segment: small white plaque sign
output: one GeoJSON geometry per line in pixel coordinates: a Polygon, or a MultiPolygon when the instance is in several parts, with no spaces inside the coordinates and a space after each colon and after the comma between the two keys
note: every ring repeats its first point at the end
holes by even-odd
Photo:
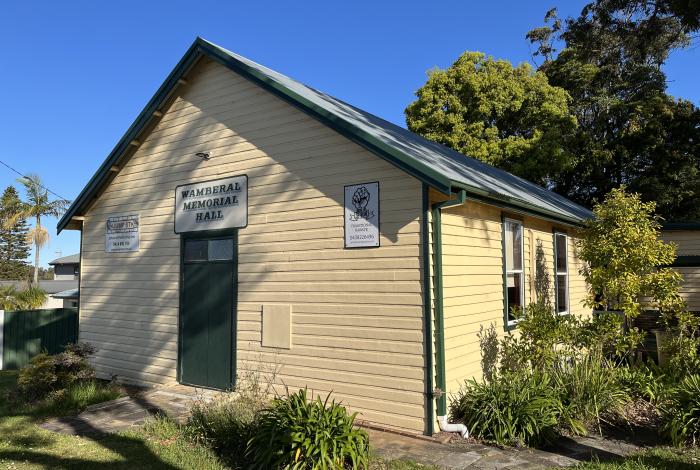
{"type": "Polygon", "coordinates": [[[139,251],[139,214],[132,214],[126,215],[112,216],[107,218],[106,229],[105,246],[106,252],[135,252],[139,251]]]}
{"type": "Polygon", "coordinates": [[[345,248],[380,247],[379,186],[377,182],[345,186],[344,190],[345,248]]]}
{"type": "Polygon", "coordinates": [[[242,228],[247,226],[247,175],[230,177],[178,186],[175,191],[175,233],[179,233],[236,228],[242,228]]]}

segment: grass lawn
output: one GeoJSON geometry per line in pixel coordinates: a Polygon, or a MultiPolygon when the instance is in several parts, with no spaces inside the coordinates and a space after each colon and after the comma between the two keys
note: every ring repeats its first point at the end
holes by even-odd
{"type": "MultiPolygon", "coordinates": [[[[215,470],[226,468],[215,454],[207,448],[194,444],[183,436],[181,427],[168,419],[154,419],[138,430],[97,438],[76,437],[45,431],[37,425],[41,418],[53,414],[59,414],[68,408],[60,405],[37,407],[19,406],[6,400],[6,393],[16,385],[17,372],[0,371],[0,470],[9,469],[15,470],[34,469],[97,469],[103,470],[122,469],[182,469],[215,470]]],[[[433,468],[405,461],[394,461],[372,460],[371,470],[433,470],[433,468]]]]}
{"type": "Polygon", "coordinates": [[[27,407],[19,407],[8,402],[3,395],[14,386],[17,376],[16,372],[0,372],[0,469],[43,469],[47,468],[100,469],[224,469],[215,455],[207,449],[192,445],[181,436],[176,426],[157,422],[141,430],[98,438],[73,437],[46,431],[37,426],[37,414],[45,414],[45,410],[38,411],[27,407]]]}
{"type": "Polygon", "coordinates": [[[573,468],[579,470],[688,470],[700,468],[700,449],[653,448],[628,457],[621,461],[601,463],[597,462],[583,463],[573,468]]]}

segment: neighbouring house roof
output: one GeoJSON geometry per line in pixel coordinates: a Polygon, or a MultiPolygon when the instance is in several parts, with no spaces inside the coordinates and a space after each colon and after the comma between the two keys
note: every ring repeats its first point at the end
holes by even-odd
{"type": "Polygon", "coordinates": [[[80,254],[78,253],[76,254],[75,254],[59,258],[49,262],[48,264],[51,265],[74,264],[80,264],[80,254]]]}
{"type": "Polygon", "coordinates": [[[59,292],[52,295],[50,296],[54,298],[67,299],[78,299],[79,297],[79,289],[77,288],[73,288],[75,289],[71,289],[59,292]]]}
{"type": "MultiPolygon", "coordinates": [[[[39,280],[39,287],[48,294],[54,294],[66,290],[78,288],[78,280],[39,280]]],[[[14,285],[16,289],[21,290],[27,288],[29,284],[27,281],[15,280],[0,280],[0,286],[14,285]]]]}
{"type": "Polygon", "coordinates": [[[553,192],[502,170],[461,154],[447,147],[430,141],[405,129],[216,45],[198,37],[189,49],[60,220],[57,226],[59,232],[65,228],[79,228],[78,222],[72,223],[72,217],[80,215],[117,172],[109,171],[130,156],[136,146],[132,145],[144,131],[150,128],[174,96],[180,81],[196,64],[201,57],[208,57],[257,84],[444,194],[448,194],[454,190],[466,190],[469,197],[503,205],[570,224],[579,225],[593,216],[589,210],[553,192]]]}

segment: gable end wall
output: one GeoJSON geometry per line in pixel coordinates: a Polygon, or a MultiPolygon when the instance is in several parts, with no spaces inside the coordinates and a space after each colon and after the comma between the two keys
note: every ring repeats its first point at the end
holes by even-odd
{"type": "Polygon", "coordinates": [[[279,367],[276,383],[279,391],[307,386],[316,394],[330,393],[352,409],[361,412],[360,418],[384,425],[420,432],[424,430],[424,371],[420,245],[421,183],[267,92],[220,65],[204,60],[188,78],[189,82],[133,156],[87,212],[83,225],[81,289],[81,340],[91,342],[99,348],[93,364],[103,378],[115,374],[125,381],[143,384],[172,383],[176,381],[180,253],[180,237],[173,232],[174,188],[180,184],[242,174],[249,176],[249,226],[239,231],[237,342],[237,369],[240,376],[279,367]],[[378,181],[381,187],[381,248],[349,250],[343,248],[343,185],[378,181]],[[140,213],[140,253],[104,253],[105,223],[107,216],[140,213]],[[261,347],[261,321],[263,305],[291,305],[291,350],[261,347]],[[193,154],[210,150],[213,158],[203,162],[193,154]]]}

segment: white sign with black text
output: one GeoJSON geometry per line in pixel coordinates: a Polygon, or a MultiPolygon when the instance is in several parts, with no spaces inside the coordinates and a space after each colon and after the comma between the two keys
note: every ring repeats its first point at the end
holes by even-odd
{"type": "Polygon", "coordinates": [[[345,244],[346,248],[380,247],[379,183],[374,182],[354,185],[345,186],[344,191],[345,244]]]}
{"type": "Polygon", "coordinates": [[[132,214],[126,215],[112,216],[107,218],[106,227],[105,248],[106,252],[135,252],[139,251],[139,214],[132,214]]]}
{"type": "Polygon", "coordinates": [[[175,192],[175,233],[179,233],[247,227],[247,175],[242,175],[209,181],[177,186],[175,192]]]}

